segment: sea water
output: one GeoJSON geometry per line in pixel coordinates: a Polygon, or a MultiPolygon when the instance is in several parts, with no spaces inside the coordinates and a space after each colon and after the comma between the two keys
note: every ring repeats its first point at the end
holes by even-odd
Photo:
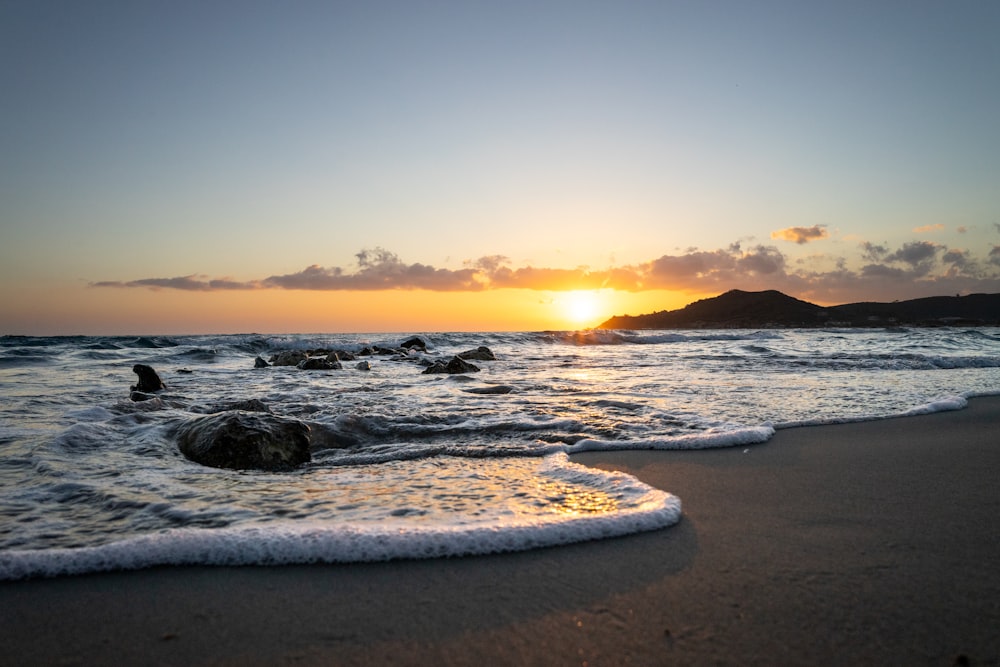
{"type": "Polygon", "coordinates": [[[368,358],[370,371],[346,361],[342,370],[306,371],[291,367],[254,368],[254,358],[289,349],[396,347],[410,335],[244,335],[141,337],[1,337],[0,347],[0,580],[171,564],[260,564],[361,561],[467,555],[527,549],[669,527],[680,519],[681,499],[623,474],[590,469],[570,462],[569,453],[588,450],[747,447],[768,440],[777,428],[882,418],[962,408],[970,396],[1000,393],[1000,328],[614,331],[419,334],[427,350],[368,358]],[[198,418],[221,402],[258,398],[275,414],[300,420],[310,426],[314,445],[313,461],[289,472],[237,471],[205,467],[184,458],[170,434],[179,423],[198,418]],[[481,372],[458,375],[422,374],[426,364],[484,344],[494,352],[496,361],[474,361],[481,372]],[[135,403],[128,398],[136,362],[153,366],[169,388],[154,399],[135,403]]]}

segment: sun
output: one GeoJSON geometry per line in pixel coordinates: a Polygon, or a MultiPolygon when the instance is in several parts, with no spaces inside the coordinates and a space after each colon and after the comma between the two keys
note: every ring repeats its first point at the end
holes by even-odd
{"type": "Polygon", "coordinates": [[[563,293],[559,299],[562,307],[563,315],[568,321],[575,325],[593,326],[600,315],[601,300],[596,291],[576,290],[563,293]]]}

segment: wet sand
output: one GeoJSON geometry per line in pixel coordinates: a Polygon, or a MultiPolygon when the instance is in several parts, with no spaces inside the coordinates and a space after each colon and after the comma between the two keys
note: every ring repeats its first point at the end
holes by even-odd
{"type": "Polygon", "coordinates": [[[0,665],[149,665],[780,665],[1000,665],[1000,397],[973,399],[966,410],[875,422],[782,430],[768,443],[747,448],[683,452],[594,452],[572,456],[577,463],[626,472],[681,497],[685,516],[672,528],[623,538],[496,556],[369,564],[231,568],[177,567],[0,584],[0,665]]]}

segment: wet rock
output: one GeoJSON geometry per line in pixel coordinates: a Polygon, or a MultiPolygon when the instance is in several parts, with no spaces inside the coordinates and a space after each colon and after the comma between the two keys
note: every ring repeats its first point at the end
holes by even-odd
{"type": "Polygon", "coordinates": [[[236,410],[196,418],[178,427],[176,434],[179,450],[187,459],[210,467],[234,469],[253,469],[271,471],[289,470],[311,460],[310,449],[310,429],[308,425],[296,420],[259,412],[247,412],[236,410]]]}
{"type": "Polygon", "coordinates": [[[360,362],[354,367],[358,370],[365,371],[370,371],[372,367],[370,361],[364,360],[360,362]]]}
{"type": "Polygon", "coordinates": [[[426,344],[423,340],[418,337],[413,337],[400,344],[400,347],[406,350],[414,349],[420,351],[426,351],[426,344]]]}
{"type": "Polygon", "coordinates": [[[469,393],[487,395],[498,395],[511,393],[515,391],[514,387],[507,385],[491,385],[483,387],[471,387],[461,390],[469,393]]]}
{"type": "MultiPolygon", "coordinates": [[[[301,370],[328,370],[341,369],[342,367],[339,361],[331,361],[324,357],[313,357],[302,360],[296,365],[301,370]]],[[[332,356],[336,359],[336,354],[332,356]]]]}
{"type": "Polygon", "coordinates": [[[475,372],[479,372],[480,368],[472,364],[465,361],[458,356],[454,356],[449,361],[437,360],[434,364],[423,371],[422,374],[434,374],[438,373],[459,374],[475,372]]]}
{"type": "Polygon", "coordinates": [[[301,362],[308,358],[307,353],[301,350],[285,350],[272,355],[269,360],[273,366],[296,366],[301,362]]]}
{"type": "Polygon", "coordinates": [[[485,346],[480,346],[474,350],[468,350],[457,355],[460,358],[466,360],[495,361],[497,359],[489,348],[485,346]]]}
{"type": "Polygon", "coordinates": [[[254,368],[264,368],[269,367],[270,364],[266,361],[259,355],[255,359],[254,364],[254,368]]]}
{"type": "MultiPolygon", "coordinates": [[[[130,387],[131,394],[146,394],[159,391],[166,389],[166,386],[152,367],[142,364],[135,364],[131,370],[138,375],[138,383],[130,387]]],[[[134,400],[147,400],[144,398],[137,398],[129,396],[134,400]]]]}

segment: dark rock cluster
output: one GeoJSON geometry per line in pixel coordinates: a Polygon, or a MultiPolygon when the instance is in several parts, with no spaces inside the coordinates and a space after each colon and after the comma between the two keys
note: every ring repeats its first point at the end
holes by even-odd
{"type": "MultiPolygon", "coordinates": [[[[272,414],[269,406],[256,398],[187,408],[199,415],[176,426],[172,431],[181,452],[189,460],[208,466],[220,468],[277,471],[289,470],[310,461],[314,434],[308,425],[301,421],[272,414]]],[[[415,362],[425,367],[424,374],[463,374],[477,372],[481,369],[467,360],[495,361],[496,357],[488,347],[483,346],[457,354],[448,359],[427,359],[427,345],[419,337],[413,337],[394,347],[369,346],[357,352],[327,349],[278,351],[267,361],[257,355],[253,367],[293,366],[301,370],[334,370],[343,368],[342,361],[357,361],[355,369],[366,372],[372,369],[371,361],[359,357],[386,356],[389,360],[415,362]]],[[[142,401],[154,398],[154,394],[167,388],[152,367],[137,363],[133,368],[140,381],[129,389],[131,401],[142,401]]],[[[474,393],[507,393],[513,389],[507,386],[499,386],[474,393]]],[[[330,446],[325,442],[314,445],[320,449],[330,446]]]]}
{"type": "Polygon", "coordinates": [[[429,360],[422,355],[427,353],[427,344],[418,337],[413,337],[393,347],[388,347],[375,345],[366,346],[355,352],[339,349],[285,350],[274,353],[266,362],[261,356],[255,357],[254,368],[266,368],[272,366],[293,366],[301,370],[340,370],[344,368],[341,362],[362,360],[355,365],[356,370],[370,371],[373,365],[367,358],[379,356],[386,357],[396,361],[415,361],[427,367],[422,373],[429,374],[443,373],[458,374],[478,372],[480,368],[469,362],[470,360],[483,361],[495,361],[496,357],[488,347],[482,346],[459,353],[449,360],[429,360]]]}

